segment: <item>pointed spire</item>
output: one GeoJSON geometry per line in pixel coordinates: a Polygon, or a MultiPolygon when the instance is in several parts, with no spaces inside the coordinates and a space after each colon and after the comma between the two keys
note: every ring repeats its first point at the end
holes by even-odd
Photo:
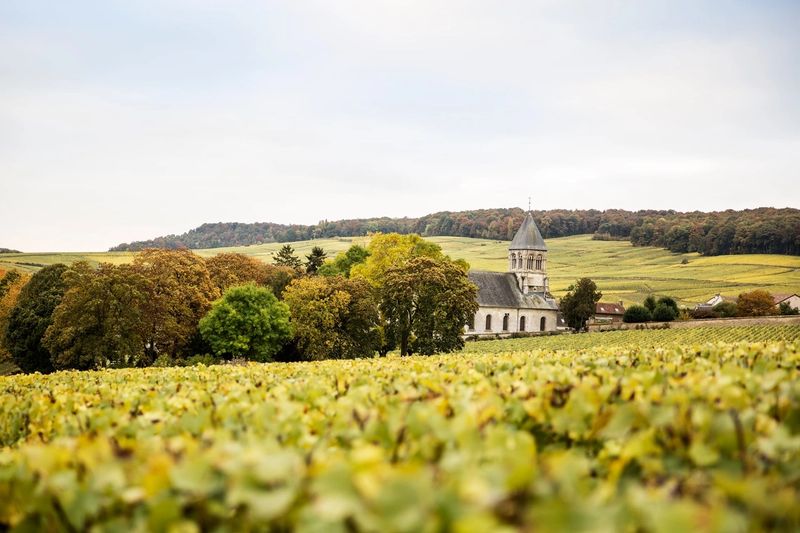
{"type": "Polygon", "coordinates": [[[547,247],[530,211],[529,210],[522,224],[516,233],[508,250],[534,250],[547,251],[547,247]]]}

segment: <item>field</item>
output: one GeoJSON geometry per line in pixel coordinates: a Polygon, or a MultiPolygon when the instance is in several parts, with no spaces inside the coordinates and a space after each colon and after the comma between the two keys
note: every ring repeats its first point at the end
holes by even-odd
{"type": "MultiPolygon", "coordinates": [[[[746,255],[702,257],[697,254],[675,254],[655,247],[633,247],[630,243],[621,241],[594,241],[586,235],[547,240],[549,251],[548,271],[554,295],[561,296],[569,284],[579,277],[588,276],[595,280],[603,292],[605,301],[640,302],[650,293],[671,295],[687,306],[706,300],[718,292],[730,296],[758,288],[763,288],[775,293],[800,293],[800,257],[779,255],[746,255]]],[[[432,237],[451,257],[466,259],[474,269],[504,271],[507,267],[507,242],[453,237],[432,237]]],[[[0,257],[0,269],[15,267],[34,271],[39,265],[82,260],[121,263],[130,261],[132,254],[125,252],[81,254],[5,254],[0,257]]],[[[354,242],[364,244],[367,238],[340,238],[292,243],[298,255],[308,254],[313,246],[321,246],[331,255],[344,250],[354,242]]],[[[225,251],[241,252],[271,263],[272,254],[283,245],[273,243],[243,247],[196,250],[198,254],[208,257],[225,251]]]]}
{"type": "Polygon", "coordinates": [[[24,531],[99,531],[296,530],[305,531],[698,531],[795,530],[800,526],[800,354],[797,329],[776,330],[753,327],[714,333],[725,339],[784,338],[790,341],[701,344],[683,337],[699,330],[625,332],[626,339],[612,333],[473,343],[467,353],[444,356],[296,363],[61,373],[0,377],[0,529],[13,525],[24,531]],[[595,339],[594,347],[552,349],[571,339],[595,339]]]}

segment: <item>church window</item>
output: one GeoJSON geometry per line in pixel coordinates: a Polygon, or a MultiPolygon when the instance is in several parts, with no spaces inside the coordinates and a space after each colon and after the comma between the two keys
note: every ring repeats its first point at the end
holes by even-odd
{"type": "Polygon", "coordinates": [[[485,324],[485,330],[487,331],[491,331],[492,327],[492,319],[491,315],[487,315],[486,317],[485,324]]]}
{"type": "Polygon", "coordinates": [[[538,255],[536,258],[536,270],[542,270],[542,266],[543,260],[541,255],[538,255]]]}
{"type": "Polygon", "coordinates": [[[517,261],[516,254],[512,254],[512,269],[516,269],[517,267],[517,261]]]}
{"type": "Polygon", "coordinates": [[[523,332],[525,331],[526,323],[526,318],[527,317],[523,316],[521,317],[520,318],[520,322],[519,331],[523,332]]]}
{"type": "Polygon", "coordinates": [[[532,270],[533,268],[533,256],[531,255],[527,257],[527,264],[526,268],[529,270],[532,270]]]}
{"type": "Polygon", "coordinates": [[[509,315],[510,314],[506,313],[503,318],[502,329],[504,331],[508,331],[509,327],[509,315]]]}
{"type": "Polygon", "coordinates": [[[540,331],[545,331],[546,325],[546,318],[544,317],[542,317],[540,321],[540,331]]]}

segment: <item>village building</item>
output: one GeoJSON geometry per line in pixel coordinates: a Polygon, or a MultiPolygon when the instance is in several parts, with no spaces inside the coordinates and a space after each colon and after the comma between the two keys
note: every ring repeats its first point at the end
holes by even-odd
{"type": "Polygon", "coordinates": [[[547,270],[547,247],[531,213],[528,212],[521,226],[516,233],[508,249],[508,272],[469,271],[469,278],[478,288],[478,300],[479,308],[472,321],[467,327],[467,334],[480,336],[529,332],[556,331],[557,326],[558,304],[548,291],[549,285],[547,270]]]}
{"type": "Polygon", "coordinates": [[[595,313],[589,323],[597,324],[622,323],[625,310],[622,300],[618,303],[598,302],[595,305],[595,313]]]}
{"type": "Polygon", "coordinates": [[[773,294],[774,303],[776,307],[785,302],[789,304],[790,307],[800,310],[800,297],[796,294],[784,294],[773,294]]]}

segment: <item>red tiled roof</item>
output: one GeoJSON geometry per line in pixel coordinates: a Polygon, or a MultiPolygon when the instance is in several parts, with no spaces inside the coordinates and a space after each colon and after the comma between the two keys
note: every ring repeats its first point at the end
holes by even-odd
{"type": "Polygon", "coordinates": [[[595,308],[595,314],[606,314],[623,315],[625,311],[624,307],[618,303],[597,302],[595,308]]]}

